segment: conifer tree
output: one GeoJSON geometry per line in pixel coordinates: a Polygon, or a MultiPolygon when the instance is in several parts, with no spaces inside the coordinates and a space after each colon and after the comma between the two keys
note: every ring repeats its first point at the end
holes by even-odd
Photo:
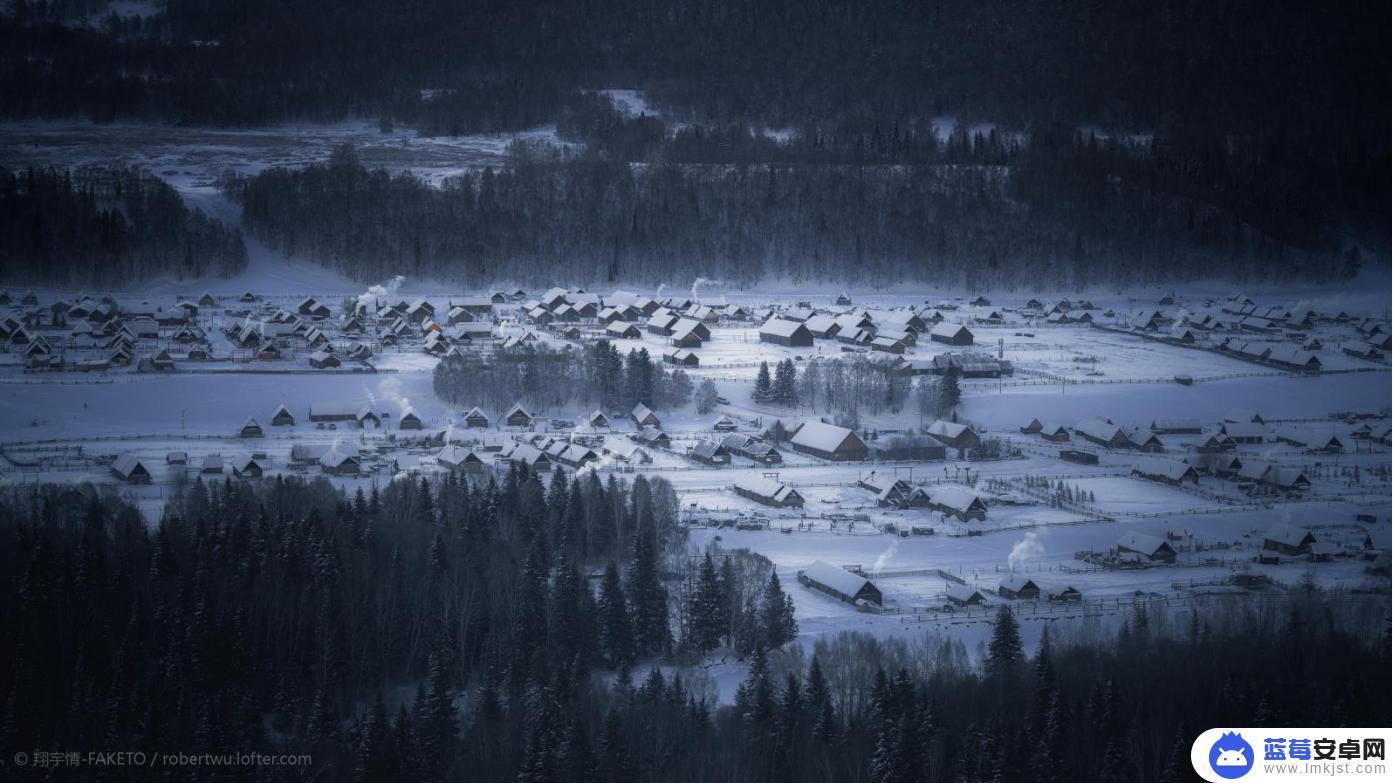
{"type": "Polygon", "coordinates": [[[758,371],[752,394],[752,401],[758,404],[763,404],[772,402],[773,386],[767,361],[762,361],[758,371]]]}

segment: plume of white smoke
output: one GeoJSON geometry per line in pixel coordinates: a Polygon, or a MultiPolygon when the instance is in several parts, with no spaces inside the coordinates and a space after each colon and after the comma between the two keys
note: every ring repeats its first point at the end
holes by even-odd
{"type": "Polygon", "coordinates": [[[576,476],[579,477],[586,475],[591,472],[597,472],[602,469],[610,467],[614,462],[613,457],[607,453],[599,453],[599,459],[587,463],[576,471],[576,476]]]}
{"type": "Polygon", "coordinates": [[[1044,555],[1044,549],[1035,531],[1029,531],[1013,547],[1008,556],[1008,567],[1013,571],[1028,560],[1038,558],[1044,555]]]}
{"type": "Polygon", "coordinates": [[[357,301],[362,308],[370,308],[375,299],[384,298],[396,292],[405,281],[404,275],[395,275],[384,284],[371,286],[362,294],[358,296],[357,301]]]}
{"type": "Polygon", "coordinates": [[[888,548],[877,557],[872,567],[872,573],[878,573],[882,571],[897,550],[899,542],[899,538],[894,538],[888,548]]]}
{"type": "Polygon", "coordinates": [[[408,398],[401,393],[400,382],[395,376],[389,376],[379,383],[378,389],[386,401],[393,403],[399,408],[401,414],[405,414],[412,409],[408,398]]]}
{"type": "Polygon", "coordinates": [[[713,282],[704,277],[698,277],[693,281],[690,292],[692,301],[695,302],[700,303],[699,294],[699,290],[703,285],[707,285],[713,282]]]}
{"type": "Polygon", "coordinates": [[[666,287],[666,283],[659,285],[657,289],[655,294],[654,299],[661,300],[666,287]]]}

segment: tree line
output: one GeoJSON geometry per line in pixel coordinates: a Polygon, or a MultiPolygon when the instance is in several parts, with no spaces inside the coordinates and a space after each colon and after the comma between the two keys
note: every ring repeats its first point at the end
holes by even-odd
{"type": "MultiPolygon", "coordinates": [[[[313,754],[312,769],[235,767],[180,770],[194,779],[452,780],[571,781],[705,780],[1040,781],[1090,780],[1165,783],[1191,779],[1186,765],[1190,738],[1210,725],[1387,725],[1390,663],[1386,597],[1328,596],[1307,580],[1281,601],[1237,601],[1222,609],[1175,616],[1140,604],[1113,631],[1046,632],[1029,652],[1011,610],[1001,609],[976,660],[957,639],[937,633],[887,639],[848,631],[778,648],[797,629],[787,595],[762,557],[716,547],[691,557],[683,542],[671,489],[659,479],[540,476],[516,467],[496,482],[401,480],[367,493],[298,478],[190,484],[178,489],[156,526],[114,493],[50,485],[10,489],[0,496],[0,564],[11,588],[0,593],[6,624],[0,634],[0,740],[7,749],[137,748],[181,753],[286,752],[313,754]],[[723,646],[745,657],[747,670],[731,704],[719,702],[704,670],[682,665],[723,646]],[[597,585],[589,569],[604,563],[597,585]]],[[[86,766],[64,774],[94,780],[105,771],[86,766]]]]}
{"type": "Polygon", "coordinates": [[[82,167],[77,169],[31,168],[20,170],[0,169],[0,278],[69,286],[116,286],[161,275],[179,277],[228,276],[244,268],[247,257],[240,232],[187,206],[175,190],[155,176],[133,168],[82,167]]]}
{"type": "MultiPolygon", "coordinates": [[[[366,170],[350,148],[340,148],[327,163],[297,170],[275,169],[223,183],[241,207],[246,230],[285,252],[319,261],[350,277],[366,280],[402,273],[478,286],[504,279],[548,285],[562,279],[584,284],[686,282],[701,276],[741,286],[763,280],[939,284],[975,289],[1105,285],[1122,286],[1223,276],[1236,280],[1341,278],[1353,274],[1364,255],[1321,221],[1279,221],[1279,215],[1245,199],[1262,189],[1251,168],[1233,171],[1231,183],[1250,182],[1229,204],[1166,186],[1163,172],[1173,164],[1162,152],[1140,153],[1149,165],[1111,146],[1070,135],[1047,155],[1042,149],[1057,142],[1046,136],[1015,155],[1013,165],[824,165],[635,163],[518,144],[507,167],[465,173],[436,188],[412,175],[366,170]]],[[[1308,201],[1277,199],[1284,206],[1308,201]]]]}

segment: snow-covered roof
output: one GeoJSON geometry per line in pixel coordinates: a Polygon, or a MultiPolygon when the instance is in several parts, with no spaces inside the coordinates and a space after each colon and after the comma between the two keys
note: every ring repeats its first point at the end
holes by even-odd
{"type": "Polygon", "coordinates": [[[1034,581],[1027,577],[1013,572],[999,583],[999,588],[1009,590],[1014,592],[1018,592],[1028,587],[1040,588],[1034,581]]]}
{"type": "Polygon", "coordinates": [[[1277,524],[1270,528],[1264,535],[1265,540],[1279,543],[1299,548],[1309,538],[1314,542],[1314,537],[1307,529],[1287,524],[1277,524]]]}
{"type": "Polygon", "coordinates": [[[975,491],[965,485],[955,484],[946,484],[933,487],[929,492],[933,503],[958,511],[965,512],[971,510],[985,510],[986,504],[975,491]]]}
{"type": "Polygon", "coordinates": [[[1121,429],[1117,426],[1099,418],[1090,418],[1075,424],[1074,431],[1104,441],[1111,441],[1121,434],[1121,429]]]}
{"type": "Polygon", "coordinates": [[[930,332],[931,336],[948,337],[955,337],[962,332],[968,330],[964,325],[946,322],[936,323],[930,332]]]}
{"type": "Polygon", "coordinates": [[[1135,531],[1129,531],[1120,537],[1118,543],[1119,548],[1124,548],[1128,550],[1141,553],[1151,557],[1163,549],[1170,547],[1164,540],[1158,537],[1135,531]]]}
{"type": "Polygon", "coordinates": [[[1134,472],[1149,476],[1160,476],[1175,481],[1179,481],[1194,473],[1194,468],[1188,464],[1165,458],[1150,457],[1139,459],[1133,468],[1134,472]]]}
{"type": "Polygon", "coordinates": [[[786,338],[792,337],[795,332],[800,329],[806,329],[806,327],[802,322],[788,320],[780,318],[772,318],[760,327],[760,333],[786,338]]]}
{"type": "Polygon", "coordinates": [[[864,577],[818,559],[803,570],[803,575],[808,579],[849,597],[857,595],[870,581],[864,577]]]}
{"type": "Polygon", "coordinates": [[[949,598],[959,602],[965,603],[985,600],[983,595],[975,588],[969,585],[961,584],[949,584],[945,589],[945,595],[949,598]]]}
{"type": "Polygon", "coordinates": [[[857,437],[854,432],[846,428],[818,421],[806,421],[798,430],[791,439],[792,444],[827,452],[835,451],[849,437],[857,437]]]}
{"type": "Polygon", "coordinates": [[[796,491],[790,486],[781,482],[769,478],[760,477],[756,478],[743,478],[735,481],[735,487],[744,491],[761,497],[770,498],[781,502],[791,495],[797,495],[796,491]]]}
{"type": "Polygon", "coordinates": [[[942,420],[936,420],[926,430],[927,434],[940,438],[955,439],[963,435],[964,433],[971,432],[971,428],[964,424],[942,420]]]}

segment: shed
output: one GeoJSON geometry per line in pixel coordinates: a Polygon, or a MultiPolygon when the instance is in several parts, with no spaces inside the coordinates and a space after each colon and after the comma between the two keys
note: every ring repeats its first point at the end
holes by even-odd
{"type": "Polygon", "coordinates": [[[419,430],[423,428],[423,422],[415,412],[410,409],[406,409],[401,414],[398,424],[398,428],[404,430],[419,430]]]}
{"type": "Polygon", "coordinates": [[[119,480],[134,484],[151,484],[152,476],[149,470],[138,458],[131,454],[122,454],[115,459],[111,465],[111,471],[114,477],[119,480]]]}
{"type": "Polygon", "coordinates": [[[869,580],[862,576],[819,560],[815,561],[797,575],[800,583],[806,586],[848,603],[855,604],[862,601],[878,606],[882,606],[883,598],[881,591],[869,580]]]}
{"type": "Polygon", "coordinates": [[[968,585],[962,584],[950,584],[945,590],[945,595],[949,602],[958,606],[981,605],[985,603],[985,598],[979,590],[968,585]]]}
{"type": "Polygon", "coordinates": [[[463,421],[466,428],[487,428],[490,423],[488,418],[478,407],[473,407],[463,415],[463,421]]]}
{"type": "Polygon", "coordinates": [[[610,427],[610,422],[606,414],[597,409],[591,412],[587,418],[587,424],[593,428],[606,428],[610,427]]]}
{"type": "Polygon", "coordinates": [[[311,353],[307,358],[311,367],[317,369],[322,369],[339,368],[341,363],[337,356],[322,350],[311,353]]]}
{"type": "Polygon", "coordinates": [[[788,485],[773,479],[760,477],[737,480],[733,486],[736,493],[753,501],[769,506],[803,508],[804,498],[794,489],[788,485]]]}
{"type": "Polygon", "coordinates": [[[263,437],[264,433],[262,428],[254,418],[249,418],[239,431],[238,436],[242,438],[256,438],[263,437]]]}

